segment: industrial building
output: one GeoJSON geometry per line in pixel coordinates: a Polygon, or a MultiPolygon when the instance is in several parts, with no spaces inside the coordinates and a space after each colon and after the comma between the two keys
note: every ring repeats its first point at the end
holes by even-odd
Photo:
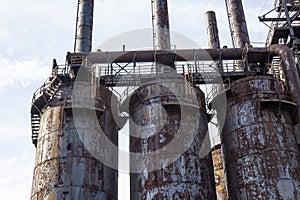
{"type": "Polygon", "coordinates": [[[94,0],[78,0],[74,51],[67,53],[65,65],[59,65],[54,58],[51,76],[33,95],[31,109],[32,141],[36,148],[36,155],[31,200],[50,199],[63,199],[67,200],[84,199],[118,199],[118,177],[119,157],[125,156],[118,149],[119,142],[118,133],[129,120],[130,142],[129,146],[130,198],[134,200],[153,199],[216,199],[220,200],[229,199],[281,199],[285,200],[300,199],[300,92],[299,54],[300,36],[300,0],[275,0],[273,9],[258,18],[270,28],[265,47],[255,47],[250,40],[242,0],[225,0],[233,48],[220,45],[216,13],[208,10],[205,14],[207,23],[208,49],[175,49],[171,47],[169,18],[167,0],[151,0],[153,17],[153,49],[132,51],[92,51],[92,40],[94,0]],[[216,120],[220,138],[217,142],[209,140],[208,123],[212,120],[216,120]],[[207,85],[211,90],[207,93],[201,92],[200,85],[207,85]],[[123,94],[118,92],[121,87],[123,94]]]}

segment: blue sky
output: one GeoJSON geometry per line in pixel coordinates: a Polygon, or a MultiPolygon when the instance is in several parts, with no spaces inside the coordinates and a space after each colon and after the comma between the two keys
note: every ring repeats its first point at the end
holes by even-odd
{"type": "MultiPolygon", "coordinates": [[[[30,198],[31,187],[35,149],[31,142],[30,113],[29,113],[32,94],[46,79],[51,71],[52,58],[57,58],[59,64],[63,64],[67,50],[72,52],[74,42],[75,22],[77,1],[65,0],[29,0],[25,1],[15,0],[6,1],[2,0],[3,5],[0,9],[1,16],[0,21],[0,42],[1,46],[0,53],[0,63],[1,67],[0,80],[1,113],[0,120],[0,131],[1,135],[0,144],[0,191],[1,199],[17,200],[30,198]]],[[[124,32],[142,28],[151,28],[151,0],[95,0],[94,38],[93,43],[94,49],[110,38],[124,32]]],[[[199,44],[199,48],[207,48],[207,40],[204,13],[209,10],[216,10],[222,45],[231,45],[230,37],[225,9],[224,0],[212,0],[208,1],[196,0],[169,0],[170,25],[172,30],[191,38],[199,44]]],[[[256,1],[244,1],[249,32],[252,42],[264,42],[269,28],[259,23],[257,17],[273,7],[274,0],[256,1]]],[[[127,199],[130,192],[123,190],[124,194],[122,199],[127,199]]],[[[128,183],[124,181],[123,187],[128,183]]]]}

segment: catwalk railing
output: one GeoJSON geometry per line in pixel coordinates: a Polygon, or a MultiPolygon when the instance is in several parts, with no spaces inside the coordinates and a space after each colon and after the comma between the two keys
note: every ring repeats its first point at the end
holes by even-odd
{"type": "MultiPolygon", "coordinates": [[[[166,77],[175,78],[182,78],[188,83],[196,86],[202,84],[208,85],[209,90],[206,101],[207,105],[214,97],[220,93],[220,85],[251,75],[256,75],[248,69],[248,63],[254,63],[259,67],[267,67],[267,74],[270,74],[279,79],[286,78],[281,76],[281,63],[278,57],[272,62],[273,57],[276,56],[274,52],[272,53],[266,48],[235,48],[237,49],[178,50],[170,53],[174,55],[174,67],[169,69],[167,74],[161,73],[160,64],[155,60],[155,51],[123,52],[109,52],[103,53],[95,52],[87,55],[78,53],[68,54],[66,64],[62,66],[57,66],[52,69],[52,73],[48,80],[33,94],[31,110],[32,128],[32,141],[36,145],[39,129],[39,122],[42,110],[48,106],[53,106],[56,102],[60,102],[66,96],[60,88],[65,84],[76,81],[73,70],[84,67],[92,76],[91,84],[95,84],[111,88],[118,97],[120,104],[120,108],[124,100],[128,98],[135,89],[143,85],[166,77]],[[236,60],[239,60],[239,68],[236,67],[236,60]],[[222,72],[219,72],[220,66],[222,63],[222,72]],[[240,67],[243,62],[245,67],[240,67]],[[118,92],[118,87],[123,88],[118,92]]],[[[157,52],[161,54],[167,52],[157,52]]],[[[258,70],[257,73],[263,73],[258,70]]],[[[170,54],[168,51],[166,55],[170,54]]]]}

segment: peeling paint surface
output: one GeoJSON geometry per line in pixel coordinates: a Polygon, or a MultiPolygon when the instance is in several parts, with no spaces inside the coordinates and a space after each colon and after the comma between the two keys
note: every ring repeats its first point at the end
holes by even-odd
{"type": "Polygon", "coordinates": [[[250,77],[234,82],[230,87],[231,91],[227,93],[227,113],[224,127],[221,136],[221,140],[225,163],[225,168],[227,176],[229,197],[231,199],[300,199],[300,190],[299,186],[300,172],[299,159],[300,161],[300,152],[293,131],[292,111],[294,111],[294,107],[289,106],[284,101],[288,99],[285,95],[280,84],[274,78],[263,76],[259,77],[250,77]]]}

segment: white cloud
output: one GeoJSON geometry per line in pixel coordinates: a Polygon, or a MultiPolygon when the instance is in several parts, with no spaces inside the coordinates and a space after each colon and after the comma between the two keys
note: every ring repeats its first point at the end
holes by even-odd
{"type": "Polygon", "coordinates": [[[34,81],[40,80],[38,81],[46,80],[46,78],[51,72],[51,67],[46,64],[36,57],[26,58],[14,59],[10,59],[2,57],[0,60],[1,71],[0,76],[0,89],[5,87],[14,85],[19,86],[26,87],[31,83],[34,81]]]}
{"type": "Polygon", "coordinates": [[[6,159],[1,159],[0,164],[0,170],[1,168],[0,175],[1,179],[0,180],[0,193],[3,199],[10,199],[14,200],[21,199],[29,199],[31,191],[29,187],[23,187],[26,186],[30,186],[32,181],[32,175],[34,164],[32,157],[32,155],[28,152],[21,155],[14,155],[13,157],[6,159]]]}

